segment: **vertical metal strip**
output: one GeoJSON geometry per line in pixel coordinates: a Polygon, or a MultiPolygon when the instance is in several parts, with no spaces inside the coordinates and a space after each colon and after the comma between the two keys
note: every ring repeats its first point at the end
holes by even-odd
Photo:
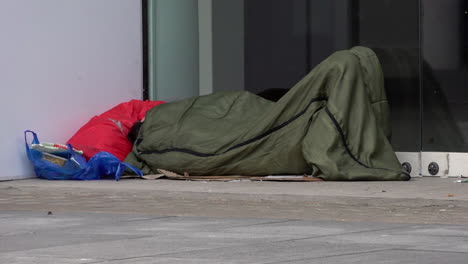
{"type": "Polygon", "coordinates": [[[312,45],[311,41],[311,36],[312,32],[311,27],[311,6],[310,1],[312,0],[306,0],[305,17],[306,15],[306,57],[306,73],[310,72],[312,70],[311,61],[311,45],[312,45]]]}
{"type": "Polygon", "coordinates": [[[148,47],[147,52],[148,64],[147,62],[148,68],[148,94],[149,100],[154,100],[158,97],[156,88],[155,83],[156,85],[155,52],[155,47],[156,43],[155,38],[156,34],[155,29],[156,31],[156,20],[155,16],[156,4],[155,0],[147,0],[147,30],[148,42],[147,40],[148,47]]]}
{"type": "Polygon", "coordinates": [[[351,27],[352,33],[351,39],[352,45],[350,46],[356,46],[360,44],[360,7],[359,0],[352,0],[351,5],[351,10],[352,20],[351,18],[352,23],[351,27]]]}
{"type": "Polygon", "coordinates": [[[148,0],[141,0],[142,20],[142,96],[143,100],[149,100],[149,72],[148,63],[149,63],[148,44],[148,0]]]}
{"type": "Polygon", "coordinates": [[[424,110],[423,101],[423,86],[424,82],[423,73],[424,75],[423,68],[423,24],[422,24],[424,13],[424,9],[423,0],[419,0],[419,37],[419,63],[419,94],[420,126],[419,130],[420,134],[420,148],[419,146],[420,151],[424,151],[423,140],[423,132],[424,134],[423,127],[424,110]]]}
{"type": "Polygon", "coordinates": [[[199,35],[199,95],[205,95],[213,93],[213,4],[212,0],[199,0],[198,5],[198,13],[199,35]]]}

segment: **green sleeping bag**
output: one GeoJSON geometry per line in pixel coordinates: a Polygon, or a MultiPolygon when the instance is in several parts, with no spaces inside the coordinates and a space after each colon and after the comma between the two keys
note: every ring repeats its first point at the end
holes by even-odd
{"type": "Polygon", "coordinates": [[[182,174],[187,171],[190,175],[263,175],[308,174],[328,180],[338,181],[351,180],[409,180],[410,176],[405,172],[397,159],[389,141],[390,133],[389,108],[384,89],[382,72],[378,59],[373,51],[364,47],[356,47],[350,50],[336,52],[316,67],[277,102],[272,102],[246,91],[220,92],[156,106],[148,112],[132,151],[124,161],[141,169],[146,174],[156,173],[159,168],[182,174]]]}

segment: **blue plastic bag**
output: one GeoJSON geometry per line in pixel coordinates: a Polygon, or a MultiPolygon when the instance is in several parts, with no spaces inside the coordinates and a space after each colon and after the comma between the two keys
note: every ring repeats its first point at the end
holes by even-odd
{"type": "Polygon", "coordinates": [[[127,168],[133,171],[137,176],[143,176],[143,173],[138,169],[126,163],[120,162],[120,160],[112,154],[108,152],[100,152],[96,154],[89,160],[85,169],[76,179],[81,180],[92,180],[99,179],[103,177],[112,177],[116,179],[114,180],[119,180],[121,176],[127,168]]]}
{"type": "Polygon", "coordinates": [[[65,155],[60,157],[63,159],[63,164],[58,164],[51,161],[48,154],[34,149],[31,149],[27,140],[28,133],[32,134],[33,136],[32,144],[40,144],[36,133],[27,129],[24,134],[25,136],[25,142],[28,159],[33,163],[35,173],[40,178],[51,180],[96,180],[107,177],[111,177],[118,181],[127,168],[131,170],[137,175],[142,176],[143,174],[140,170],[128,164],[120,162],[120,160],[110,153],[106,152],[100,152],[95,155],[87,162],[85,158],[75,152],[70,144],[68,144],[68,151],[65,155]]]}

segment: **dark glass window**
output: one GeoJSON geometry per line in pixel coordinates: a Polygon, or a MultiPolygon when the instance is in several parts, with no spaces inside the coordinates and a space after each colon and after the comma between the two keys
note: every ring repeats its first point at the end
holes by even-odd
{"type": "Polygon", "coordinates": [[[422,110],[422,147],[423,151],[468,152],[468,147],[468,92],[467,24],[468,14],[468,1],[464,0],[422,0],[422,70],[423,77],[422,88],[423,101],[422,110]]]}
{"type": "Polygon", "coordinates": [[[420,130],[420,78],[419,57],[420,53],[419,10],[419,0],[393,0],[389,1],[359,0],[245,0],[245,89],[256,93],[269,88],[290,88],[317,64],[335,51],[345,49],[358,45],[366,46],[373,49],[378,55],[382,65],[385,77],[385,84],[392,111],[393,138],[392,143],[397,151],[419,151],[421,147],[420,130]]]}

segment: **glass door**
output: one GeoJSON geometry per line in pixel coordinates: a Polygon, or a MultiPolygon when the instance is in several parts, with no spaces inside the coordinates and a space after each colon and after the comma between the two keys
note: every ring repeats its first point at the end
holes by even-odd
{"type": "Polygon", "coordinates": [[[468,60],[467,38],[468,0],[239,0],[166,0],[149,0],[149,19],[150,87],[157,88],[150,91],[150,98],[169,99],[226,90],[246,90],[256,93],[272,88],[288,89],[333,52],[359,45],[369,47],[375,51],[381,63],[385,78],[385,86],[391,110],[393,133],[391,142],[400,160],[412,176],[453,176],[468,175],[468,166],[463,165],[468,158],[468,60]]]}
{"type": "Polygon", "coordinates": [[[420,0],[394,0],[388,1],[356,0],[354,6],[355,24],[353,33],[357,35],[355,45],[362,45],[372,48],[378,55],[385,77],[385,87],[391,110],[392,130],[392,145],[404,167],[413,176],[419,176],[421,172],[421,156],[420,152],[422,147],[421,130],[421,97],[420,40],[421,36],[420,25],[420,0]]]}
{"type": "Polygon", "coordinates": [[[386,90],[391,109],[391,115],[393,131],[392,136],[392,145],[397,152],[419,152],[421,148],[420,103],[420,74],[419,63],[420,49],[419,40],[420,36],[419,23],[419,0],[393,0],[389,1],[359,0],[355,6],[356,25],[353,33],[357,35],[355,45],[361,45],[371,48],[377,53],[384,72],[386,90]]]}
{"type": "Polygon", "coordinates": [[[372,48],[377,54],[382,65],[385,77],[385,85],[392,112],[392,124],[393,130],[392,143],[400,158],[414,177],[420,173],[421,129],[420,54],[420,0],[396,0],[386,1],[364,0],[298,0],[294,1],[274,0],[245,1],[245,89],[256,93],[269,88],[290,88],[316,65],[335,51],[349,48],[360,45],[372,48]]]}
{"type": "Polygon", "coordinates": [[[422,35],[421,42],[422,52],[421,65],[422,87],[422,157],[421,162],[423,175],[450,176],[468,175],[468,166],[464,166],[468,158],[468,109],[468,54],[467,43],[468,0],[421,0],[421,21],[422,35]]]}

